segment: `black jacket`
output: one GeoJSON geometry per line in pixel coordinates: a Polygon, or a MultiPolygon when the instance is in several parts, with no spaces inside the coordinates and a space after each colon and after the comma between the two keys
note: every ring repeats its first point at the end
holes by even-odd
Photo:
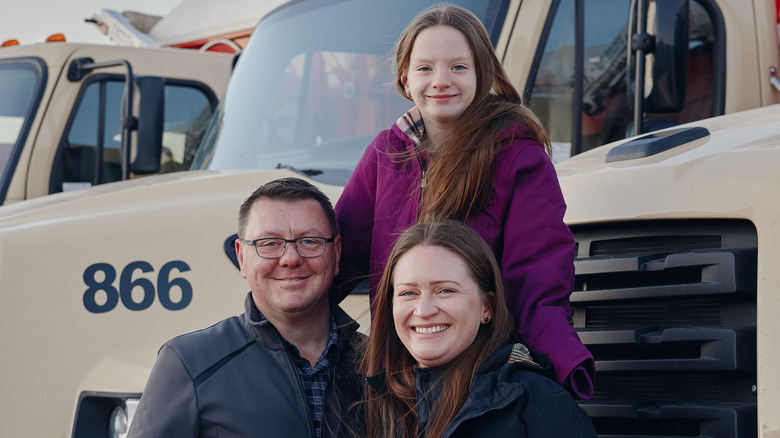
{"type": "MultiPolygon", "coordinates": [[[[489,437],[494,438],[546,438],[555,437],[578,438],[595,438],[596,434],[589,417],[560,385],[545,375],[549,367],[549,360],[541,354],[531,353],[521,344],[507,344],[498,349],[478,370],[473,380],[469,396],[460,410],[445,431],[443,438],[489,437]]],[[[437,370],[417,369],[415,373],[418,404],[419,430],[424,430],[428,417],[428,411],[435,401],[438,390],[430,391],[432,382],[438,378],[437,370]]]]}
{"type": "MultiPolygon", "coordinates": [[[[314,437],[314,431],[305,394],[292,359],[278,331],[266,321],[262,321],[249,293],[245,303],[245,313],[222,321],[209,328],[177,337],[169,341],[161,348],[132,423],[129,436],[138,438],[217,437],[222,438],[260,436],[277,437],[314,437]]],[[[350,403],[360,399],[360,383],[355,373],[355,340],[361,335],[356,332],[357,326],[337,305],[331,305],[339,331],[336,362],[327,389],[322,430],[322,437],[350,436],[347,425],[352,417],[347,411],[350,403]]]]}

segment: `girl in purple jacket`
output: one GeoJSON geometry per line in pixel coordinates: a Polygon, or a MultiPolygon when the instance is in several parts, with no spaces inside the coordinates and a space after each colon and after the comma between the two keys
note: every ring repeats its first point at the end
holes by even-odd
{"type": "Polygon", "coordinates": [[[349,289],[350,281],[368,276],[372,306],[377,283],[396,239],[406,229],[419,221],[448,218],[465,221],[487,241],[501,266],[510,309],[523,342],[551,358],[556,380],[578,398],[589,398],[593,395],[594,360],[569,322],[571,315],[569,302],[574,276],[574,240],[563,220],[565,204],[550,157],[551,143],[540,123],[511,84],[493,50],[486,30],[477,17],[459,6],[445,5],[426,10],[415,18],[398,41],[395,54],[397,90],[416,105],[390,128],[376,136],[359,162],[335,207],[342,238],[342,292],[349,289]]]}

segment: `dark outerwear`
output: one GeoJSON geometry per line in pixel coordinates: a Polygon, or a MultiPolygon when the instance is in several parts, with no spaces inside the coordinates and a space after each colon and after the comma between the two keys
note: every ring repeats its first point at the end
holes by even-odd
{"type": "MultiPolygon", "coordinates": [[[[161,349],[132,423],[129,436],[141,438],[212,437],[224,438],[257,436],[280,437],[314,437],[314,427],[310,418],[307,400],[292,358],[281,336],[275,328],[261,317],[254,304],[250,293],[245,302],[245,313],[222,321],[209,328],[180,336],[168,341],[161,349]]],[[[358,324],[334,303],[331,307],[339,332],[336,360],[327,389],[322,430],[322,437],[351,437],[349,429],[355,427],[349,406],[361,397],[360,379],[355,375],[356,360],[354,346],[360,335],[356,331],[358,324]]]]}
{"type": "MultiPolygon", "coordinates": [[[[523,344],[506,344],[493,353],[479,368],[472,382],[469,396],[460,410],[450,423],[444,433],[443,438],[489,437],[494,438],[546,438],[555,437],[578,438],[596,438],[596,433],[589,417],[576,403],[570,394],[549,377],[551,370],[550,360],[540,353],[530,352],[523,344]]],[[[431,410],[435,405],[440,392],[438,382],[443,372],[442,368],[419,368],[414,370],[418,407],[418,423],[419,437],[425,437],[424,432],[431,410]]],[[[379,392],[384,392],[383,379],[371,377],[368,383],[379,392]]]]}

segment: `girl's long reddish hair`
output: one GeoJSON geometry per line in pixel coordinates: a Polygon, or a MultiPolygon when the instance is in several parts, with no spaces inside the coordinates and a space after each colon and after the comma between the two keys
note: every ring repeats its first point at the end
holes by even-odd
{"type": "Polygon", "coordinates": [[[462,259],[492,309],[492,318],[489,323],[481,325],[473,343],[445,367],[442,377],[438,381],[440,392],[423,435],[427,437],[439,437],[462,406],[468,395],[473,377],[481,363],[502,344],[510,339],[514,324],[508,308],[499,266],[491,249],[481,237],[464,222],[453,220],[436,220],[431,222],[414,225],[402,234],[392,251],[380,282],[374,304],[375,308],[371,329],[360,366],[360,372],[367,376],[385,375],[386,391],[378,392],[366,387],[365,415],[368,437],[417,437],[417,404],[413,371],[417,363],[397,336],[392,313],[394,269],[402,256],[418,245],[437,246],[450,251],[462,259]]]}
{"type": "Polygon", "coordinates": [[[445,4],[425,10],[413,20],[398,41],[395,54],[396,70],[396,87],[403,96],[410,99],[405,90],[404,84],[414,43],[420,32],[434,26],[448,26],[460,31],[466,38],[474,56],[477,81],[474,100],[460,117],[454,129],[446,135],[431,156],[427,172],[427,185],[423,192],[418,218],[424,221],[437,217],[463,219],[483,210],[491,198],[496,156],[506,142],[498,141],[498,135],[501,130],[515,124],[523,126],[526,131],[525,136],[536,141],[551,155],[551,144],[548,136],[535,114],[523,104],[521,97],[510,81],[495,53],[484,25],[473,13],[459,6],[445,4]]]}

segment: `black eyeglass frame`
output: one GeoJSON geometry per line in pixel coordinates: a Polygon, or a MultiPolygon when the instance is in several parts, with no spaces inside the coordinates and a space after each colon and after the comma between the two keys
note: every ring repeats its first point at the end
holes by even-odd
{"type": "Polygon", "coordinates": [[[245,244],[253,246],[257,255],[262,258],[267,259],[277,259],[283,257],[286,252],[288,243],[293,243],[296,253],[303,258],[316,258],[323,255],[328,243],[335,241],[335,236],[328,238],[320,236],[303,236],[295,239],[286,239],[274,237],[266,237],[253,240],[247,240],[239,237],[238,240],[245,244]],[[301,254],[298,245],[298,241],[304,239],[321,239],[325,241],[325,244],[321,253],[315,256],[306,256],[301,254]],[[265,240],[275,240],[284,242],[284,248],[282,252],[279,256],[273,257],[264,256],[260,254],[256,243],[265,240]]]}

